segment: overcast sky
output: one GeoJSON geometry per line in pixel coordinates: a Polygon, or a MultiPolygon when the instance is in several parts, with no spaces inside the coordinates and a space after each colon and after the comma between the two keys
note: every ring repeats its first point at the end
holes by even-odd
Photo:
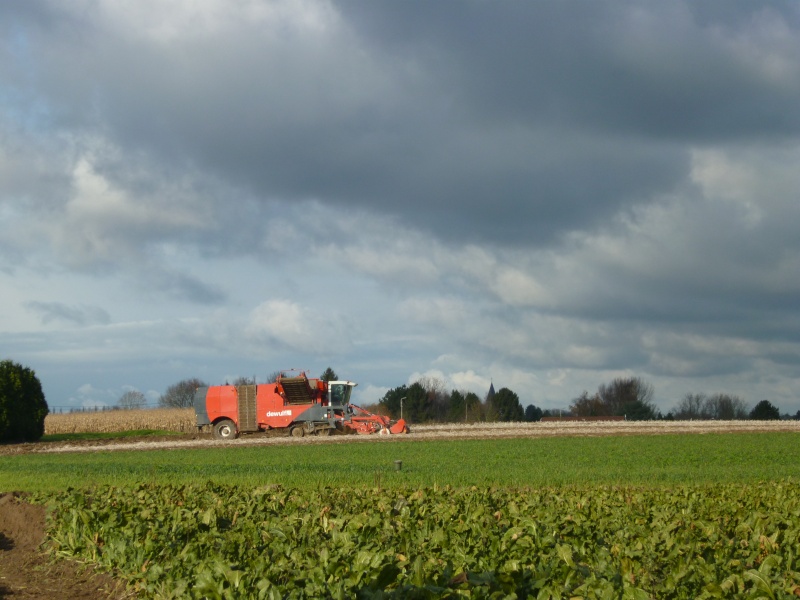
{"type": "Polygon", "coordinates": [[[618,376],[639,376],[653,384],[658,407],[666,413],[687,393],[730,393],[753,405],[764,398],[793,415],[800,407],[800,8],[796,1],[633,1],[501,2],[467,1],[29,0],[0,3],[0,354],[35,369],[51,407],[113,405],[126,390],[139,389],[154,403],[168,385],[192,376],[212,383],[297,367],[317,376],[327,367],[359,383],[357,401],[369,405],[390,389],[427,375],[484,397],[490,383],[516,391],[522,403],[556,409],[618,376]]]}

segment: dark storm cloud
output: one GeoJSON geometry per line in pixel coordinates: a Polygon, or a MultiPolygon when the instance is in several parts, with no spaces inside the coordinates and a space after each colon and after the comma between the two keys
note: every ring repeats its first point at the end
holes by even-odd
{"type": "Polygon", "coordinates": [[[141,277],[143,282],[159,292],[178,300],[207,305],[222,305],[228,296],[219,285],[207,283],[189,274],[166,269],[155,269],[141,277]]]}
{"type": "Polygon", "coordinates": [[[794,2],[702,3],[655,3],[631,2],[510,3],[499,10],[490,4],[475,2],[408,2],[387,6],[348,2],[340,4],[378,47],[390,39],[389,49],[413,55],[423,49],[449,91],[480,120],[494,119],[517,124],[558,124],[569,130],[581,125],[618,136],[630,135],[684,141],[769,135],[786,136],[800,130],[800,111],[795,100],[800,89],[797,79],[770,79],[761,62],[747,62],[745,52],[774,54],[797,73],[794,63],[800,47],[794,36],[800,26],[800,11],[794,2]]]}
{"type": "Polygon", "coordinates": [[[369,358],[348,356],[366,368],[382,353],[393,357],[400,342],[404,359],[391,372],[413,373],[452,353],[452,371],[489,380],[488,368],[529,373],[528,384],[550,392],[630,371],[684,379],[705,377],[757,386],[773,376],[775,393],[793,401],[800,334],[797,224],[800,151],[800,9],[796,2],[594,2],[373,1],[201,0],[189,3],[34,0],[0,5],[0,275],[15,294],[3,311],[8,328],[25,327],[27,309],[47,323],[48,336],[19,331],[11,341],[32,356],[63,323],[61,360],[88,360],[151,355],[152,340],[163,335],[171,353],[191,361],[198,348],[225,348],[231,331],[255,329],[258,333],[233,361],[251,360],[279,331],[308,351],[318,330],[328,331],[333,355],[347,361],[339,341],[351,315],[370,346],[369,358]],[[67,280],[77,272],[96,288],[93,303],[112,307],[116,323],[83,304],[84,288],[67,280]],[[81,325],[101,348],[87,359],[71,341],[81,325]]]}
{"type": "Polygon", "coordinates": [[[798,16],[790,4],[716,5],[721,14],[680,3],[511,3],[502,10],[482,2],[382,4],[347,2],[336,4],[342,19],[317,32],[287,29],[279,33],[262,24],[239,23],[235,30],[180,36],[166,43],[143,36],[122,36],[95,12],[44,10],[43,4],[16,13],[11,21],[18,41],[6,46],[23,63],[39,65],[27,78],[17,73],[19,87],[32,86],[45,98],[51,119],[65,127],[100,131],[128,151],[143,150],[175,169],[187,163],[264,200],[296,201],[314,199],[342,207],[363,207],[399,216],[408,223],[454,239],[471,238],[503,243],[549,243],[563,232],[598,224],[626,205],[644,202],[685,180],[688,158],[681,144],[792,135],[800,128],[797,80],[779,76],[782,68],[796,73],[798,16]],[[772,78],[761,69],[767,54],[778,71],[772,78]],[[773,28],[789,33],[787,39],[775,39],[773,28]]]}
{"type": "Polygon", "coordinates": [[[58,302],[51,302],[31,301],[26,303],[26,307],[38,314],[44,324],[56,321],[65,321],[77,325],[106,325],[110,323],[111,319],[109,313],[101,307],[84,305],[76,306],[58,302]]]}

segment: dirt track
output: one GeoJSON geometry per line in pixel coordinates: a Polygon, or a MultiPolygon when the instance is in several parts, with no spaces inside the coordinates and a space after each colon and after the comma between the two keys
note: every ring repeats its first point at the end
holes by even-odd
{"type": "Polygon", "coordinates": [[[0,446],[0,454],[111,451],[134,451],[138,450],[298,444],[372,443],[442,439],[534,438],[564,436],[653,435],[688,433],[704,434],[717,433],[784,431],[800,433],[800,421],[660,421],[586,422],[511,423],[442,424],[438,425],[412,425],[412,433],[405,435],[340,435],[329,437],[312,437],[296,438],[280,435],[252,434],[229,441],[216,440],[208,434],[187,434],[168,436],[70,442],[51,442],[0,446]]]}
{"type": "Polygon", "coordinates": [[[0,494],[0,599],[19,600],[55,600],[72,599],[76,600],[119,599],[132,597],[125,590],[125,585],[108,575],[96,573],[92,570],[69,560],[52,561],[38,549],[45,537],[45,509],[41,506],[31,505],[24,501],[24,497],[17,494],[0,494]]]}

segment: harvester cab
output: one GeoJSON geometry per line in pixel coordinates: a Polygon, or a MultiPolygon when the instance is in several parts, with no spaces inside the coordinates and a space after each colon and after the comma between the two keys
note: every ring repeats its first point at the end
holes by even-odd
{"type": "Polygon", "coordinates": [[[333,408],[338,408],[345,409],[349,404],[351,395],[354,387],[358,385],[357,383],[349,381],[329,381],[327,385],[328,387],[327,395],[328,405],[333,408]]]}

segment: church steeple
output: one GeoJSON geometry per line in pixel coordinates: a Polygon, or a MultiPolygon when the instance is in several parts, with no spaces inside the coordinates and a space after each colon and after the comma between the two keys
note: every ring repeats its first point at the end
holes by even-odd
{"type": "Polygon", "coordinates": [[[490,382],[490,387],[486,397],[488,401],[492,401],[491,400],[495,394],[495,390],[493,386],[493,382],[490,382]]]}

